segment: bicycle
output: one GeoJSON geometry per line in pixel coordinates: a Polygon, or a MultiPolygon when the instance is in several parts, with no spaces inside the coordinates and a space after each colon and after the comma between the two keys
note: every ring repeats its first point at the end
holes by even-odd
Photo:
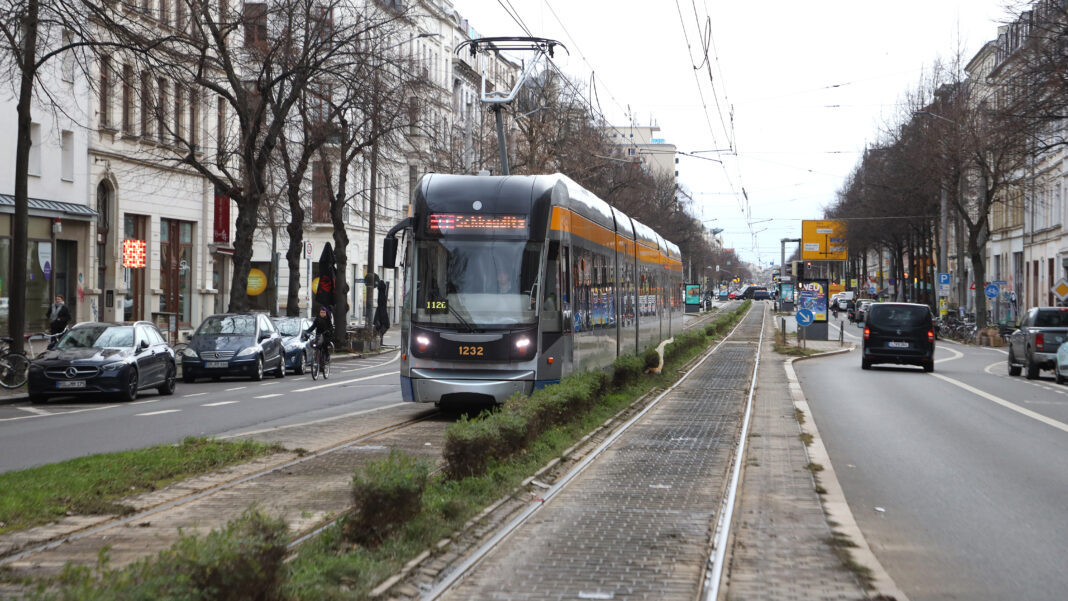
{"type": "MultiPolygon", "coordinates": [[[[324,356],[323,350],[324,344],[321,336],[319,341],[314,345],[313,359],[310,368],[312,379],[316,380],[319,374],[322,373],[324,379],[328,379],[329,375],[330,359],[330,355],[328,351],[324,356]]],[[[333,346],[331,342],[327,341],[325,343],[327,349],[331,349],[333,346]]]]}
{"type": "Polygon", "coordinates": [[[25,354],[12,352],[10,345],[14,339],[7,337],[0,337],[0,341],[4,346],[0,351],[0,386],[10,389],[18,388],[26,384],[28,378],[29,360],[25,354]]]}

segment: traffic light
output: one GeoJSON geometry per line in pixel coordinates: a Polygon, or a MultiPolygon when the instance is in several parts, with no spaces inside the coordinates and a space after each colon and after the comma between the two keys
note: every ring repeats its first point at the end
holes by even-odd
{"type": "Polygon", "coordinates": [[[796,281],[804,277],[804,271],[805,263],[802,261],[791,261],[791,274],[796,281]]]}

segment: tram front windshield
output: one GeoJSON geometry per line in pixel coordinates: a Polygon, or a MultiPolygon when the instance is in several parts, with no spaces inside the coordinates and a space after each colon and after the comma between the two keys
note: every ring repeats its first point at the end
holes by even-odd
{"type": "Polygon", "coordinates": [[[416,269],[414,320],[426,324],[455,327],[464,330],[535,323],[537,288],[541,244],[524,240],[472,240],[445,238],[438,240],[415,241],[416,269]]]}

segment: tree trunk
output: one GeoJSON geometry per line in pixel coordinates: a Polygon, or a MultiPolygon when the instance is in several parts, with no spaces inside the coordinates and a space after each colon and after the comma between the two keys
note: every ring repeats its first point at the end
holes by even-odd
{"type": "Polygon", "coordinates": [[[335,251],[336,277],[335,281],[334,324],[335,345],[339,348],[346,342],[346,326],[348,322],[349,307],[347,301],[349,286],[347,280],[348,270],[348,263],[347,252],[349,239],[343,217],[344,212],[349,168],[349,164],[342,164],[339,169],[339,178],[337,192],[332,196],[330,209],[335,251]]]}
{"type": "Polygon", "coordinates": [[[243,312],[249,310],[249,300],[247,291],[248,279],[253,251],[253,238],[261,195],[250,190],[248,195],[243,197],[237,204],[238,208],[234,241],[233,270],[230,293],[228,312],[243,312]]]}
{"type": "Polygon", "coordinates": [[[305,212],[300,200],[300,190],[299,185],[290,184],[288,198],[291,215],[291,220],[287,227],[287,231],[289,238],[289,247],[286,254],[289,271],[287,293],[287,306],[286,315],[292,317],[300,316],[299,297],[301,282],[301,272],[300,265],[303,254],[303,231],[305,212]]]}
{"type": "Polygon", "coordinates": [[[12,227],[12,269],[10,281],[9,322],[8,334],[12,339],[11,348],[12,352],[22,352],[24,347],[24,335],[27,313],[26,293],[28,238],[28,164],[32,142],[30,137],[33,86],[35,73],[39,5],[38,0],[28,0],[26,13],[23,19],[22,28],[25,33],[24,46],[22,50],[19,97],[17,107],[17,138],[15,168],[15,209],[12,227]]]}

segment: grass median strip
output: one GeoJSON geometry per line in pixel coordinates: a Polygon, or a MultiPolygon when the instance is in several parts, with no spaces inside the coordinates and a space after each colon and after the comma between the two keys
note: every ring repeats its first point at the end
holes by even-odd
{"type": "Polygon", "coordinates": [[[95,455],[28,469],[0,474],[0,533],[47,523],[68,515],[123,514],[131,512],[132,508],[115,502],[129,495],[157,489],[177,480],[282,450],[280,446],[247,441],[230,442],[190,437],[177,444],[153,446],[145,449],[95,455]]]}

